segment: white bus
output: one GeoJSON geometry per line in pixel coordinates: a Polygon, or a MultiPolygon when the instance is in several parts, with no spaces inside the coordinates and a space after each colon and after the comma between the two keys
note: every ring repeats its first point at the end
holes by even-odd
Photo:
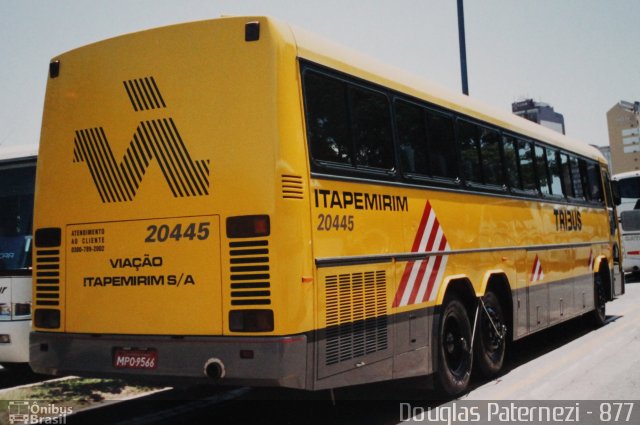
{"type": "Polygon", "coordinates": [[[613,180],[617,181],[618,190],[621,200],[621,204],[617,207],[621,225],[621,238],[623,255],[622,259],[624,272],[628,274],[640,275],[640,171],[631,171],[614,175],[613,180]]]}
{"type": "Polygon", "coordinates": [[[6,368],[14,366],[25,366],[29,360],[29,335],[31,324],[31,251],[33,208],[37,147],[12,146],[0,148],[0,358],[0,365],[6,368]]]}

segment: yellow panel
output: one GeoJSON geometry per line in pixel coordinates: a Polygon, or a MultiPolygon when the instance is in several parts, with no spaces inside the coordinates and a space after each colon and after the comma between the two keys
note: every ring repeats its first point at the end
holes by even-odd
{"type": "Polygon", "coordinates": [[[67,332],[170,334],[189,334],[200,335],[221,333],[221,306],[219,230],[219,218],[215,216],[191,217],[74,225],[67,226],[66,233],[67,274],[66,279],[66,328],[67,332]]]}

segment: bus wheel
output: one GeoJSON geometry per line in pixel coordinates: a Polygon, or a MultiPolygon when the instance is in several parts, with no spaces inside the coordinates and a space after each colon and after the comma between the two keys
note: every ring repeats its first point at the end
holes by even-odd
{"type": "Polygon", "coordinates": [[[461,393],[467,388],[470,378],[472,363],[472,356],[470,352],[471,327],[465,307],[456,296],[446,298],[440,321],[438,337],[438,381],[443,390],[450,395],[456,395],[461,393]]]}
{"type": "Polygon", "coordinates": [[[506,349],[506,338],[507,330],[501,305],[497,296],[494,292],[488,291],[482,299],[479,315],[475,350],[474,350],[476,365],[481,375],[487,378],[493,377],[501,370],[504,360],[506,349]]]}
{"type": "Polygon", "coordinates": [[[604,285],[602,281],[601,273],[594,273],[594,301],[595,309],[592,313],[592,318],[593,322],[596,327],[600,327],[605,324],[606,316],[606,297],[604,285]]]}

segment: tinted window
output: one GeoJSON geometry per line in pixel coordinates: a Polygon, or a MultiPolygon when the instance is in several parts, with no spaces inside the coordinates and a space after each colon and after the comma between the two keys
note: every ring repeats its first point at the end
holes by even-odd
{"type": "Polygon", "coordinates": [[[464,178],[467,182],[482,183],[479,152],[478,128],[473,124],[463,121],[458,121],[458,136],[461,158],[461,166],[464,178]]]}
{"type": "Polygon", "coordinates": [[[304,78],[305,100],[308,118],[307,123],[308,137],[311,149],[311,154],[314,160],[350,164],[352,156],[350,142],[345,84],[340,81],[314,73],[306,72],[304,78]]]}
{"type": "Polygon", "coordinates": [[[551,193],[555,195],[562,195],[562,181],[560,171],[560,165],[558,162],[558,152],[554,149],[546,148],[547,158],[547,162],[549,174],[551,189],[551,193]]]}
{"type": "Polygon", "coordinates": [[[500,153],[500,136],[498,132],[494,130],[485,128],[480,128],[480,146],[482,166],[482,171],[483,179],[485,184],[496,185],[502,186],[504,183],[502,172],[502,163],[500,153]]]}
{"type": "Polygon", "coordinates": [[[619,193],[622,198],[640,198],[640,177],[631,177],[629,178],[621,179],[618,184],[619,188],[619,193]]]}
{"type": "Polygon", "coordinates": [[[433,111],[427,111],[427,117],[428,149],[432,175],[436,177],[451,178],[456,178],[458,175],[454,136],[454,126],[452,117],[437,113],[433,111]]]}
{"type": "Polygon", "coordinates": [[[640,231],[640,210],[634,210],[630,210],[621,212],[620,217],[621,224],[624,231],[640,231]]]}
{"type": "Polygon", "coordinates": [[[547,195],[551,193],[546,163],[546,157],[544,148],[540,146],[535,146],[535,154],[536,174],[538,179],[539,187],[542,193],[547,195]]]}
{"type": "Polygon", "coordinates": [[[600,169],[598,164],[592,163],[587,164],[587,176],[589,192],[589,196],[591,200],[596,201],[603,202],[603,197],[600,169]]]}
{"type": "Polygon", "coordinates": [[[508,136],[503,136],[503,151],[506,175],[509,186],[515,189],[522,189],[519,176],[518,162],[515,138],[508,136]]]}
{"type": "Polygon", "coordinates": [[[533,152],[531,144],[532,143],[521,140],[517,140],[518,152],[518,156],[520,167],[522,183],[522,189],[530,191],[537,191],[537,186],[535,178],[533,159],[533,152]]]}
{"type": "Polygon", "coordinates": [[[561,164],[561,171],[563,187],[564,194],[569,197],[574,197],[572,181],[572,177],[570,164],[568,155],[564,154],[560,154],[561,164]]]}
{"type": "Polygon", "coordinates": [[[416,105],[401,101],[396,102],[395,115],[399,146],[399,152],[403,171],[407,173],[426,175],[430,174],[428,165],[426,132],[424,112],[422,108],[416,105]]]}
{"type": "Polygon", "coordinates": [[[20,269],[30,266],[31,262],[30,247],[35,179],[36,170],[34,165],[0,169],[0,227],[0,252],[4,254],[0,259],[0,270],[13,270],[20,269]]]}
{"type": "Polygon", "coordinates": [[[393,167],[393,142],[391,128],[391,120],[389,104],[386,96],[380,93],[350,86],[350,106],[351,132],[354,140],[356,165],[360,166],[389,169],[393,167]]]}
{"type": "Polygon", "coordinates": [[[584,199],[585,197],[583,187],[583,180],[580,165],[580,163],[578,159],[574,157],[570,157],[570,164],[572,179],[572,183],[574,191],[574,197],[580,199],[584,199]]]}

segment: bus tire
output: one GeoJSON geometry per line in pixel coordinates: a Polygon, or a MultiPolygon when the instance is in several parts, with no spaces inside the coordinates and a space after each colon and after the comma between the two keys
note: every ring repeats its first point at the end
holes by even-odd
{"type": "Polygon", "coordinates": [[[606,320],[606,301],[607,297],[605,291],[604,282],[603,282],[601,274],[598,272],[594,274],[594,310],[591,315],[592,321],[595,327],[601,327],[605,324],[606,320]]]}
{"type": "Polygon", "coordinates": [[[480,307],[474,351],[475,360],[475,366],[481,375],[486,378],[491,378],[498,374],[502,368],[504,361],[506,350],[506,326],[503,311],[498,297],[493,291],[488,291],[483,298],[483,300],[486,311],[480,307]],[[491,321],[487,316],[491,316],[491,321]]]}
{"type": "Polygon", "coordinates": [[[457,395],[466,390],[470,380],[473,359],[470,352],[471,328],[466,308],[456,296],[448,296],[445,301],[440,319],[438,330],[438,385],[449,395],[457,395]]]}

